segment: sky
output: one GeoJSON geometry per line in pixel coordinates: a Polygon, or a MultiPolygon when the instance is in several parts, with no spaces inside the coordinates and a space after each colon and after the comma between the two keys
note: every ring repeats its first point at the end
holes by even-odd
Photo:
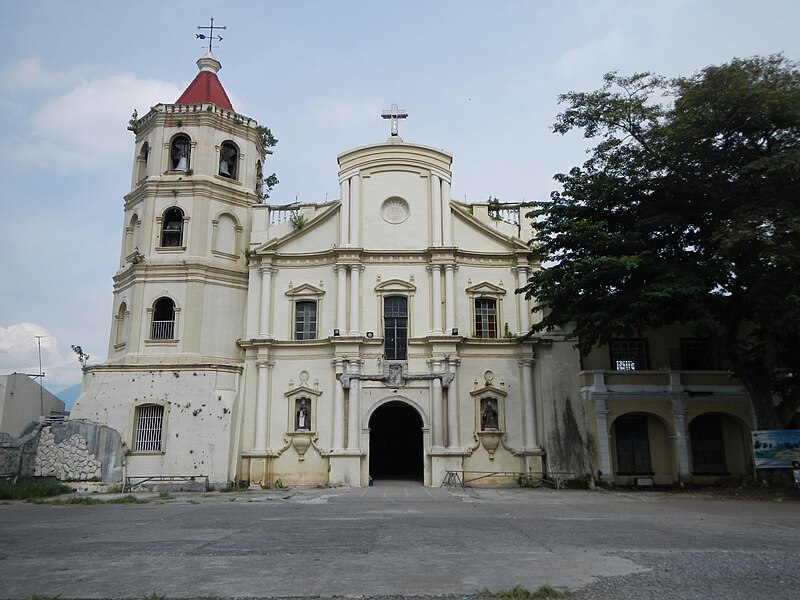
{"type": "Polygon", "coordinates": [[[226,28],[214,53],[224,66],[218,75],[236,111],[270,127],[279,142],[265,168],[280,178],[270,203],[322,202],[339,198],[336,155],[351,148],[386,141],[390,127],[379,115],[394,102],[410,114],[399,126],[403,141],[445,149],[454,156],[452,198],[480,203],[492,196],[508,203],[546,198],[557,186],[552,176],[584,162],[587,143],[577,131],[561,137],[550,129],[561,109],[557,95],[570,91],[590,91],[602,86],[602,75],[613,70],[625,75],[648,71],[669,77],[688,76],[709,65],[726,63],[733,58],[782,52],[791,60],[800,60],[800,3],[795,0],[559,0],[393,0],[301,0],[41,1],[0,0],[2,52],[0,71],[0,373],[37,373],[40,339],[45,386],[56,393],[81,381],[81,369],[70,345],[80,345],[95,365],[106,359],[112,313],[112,278],[119,264],[123,227],[123,196],[130,190],[135,136],[125,128],[134,109],[142,116],[156,103],[173,103],[198,72],[195,62],[204,52],[196,27],[214,22],[226,28]]]}

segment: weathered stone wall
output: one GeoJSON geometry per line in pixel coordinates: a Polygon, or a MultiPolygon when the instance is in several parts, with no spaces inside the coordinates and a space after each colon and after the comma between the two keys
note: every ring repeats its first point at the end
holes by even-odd
{"type": "Polygon", "coordinates": [[[124,454],[121,437],[111,428],[84,421],[67,421],[50,425],[33,424],[25,429],[21,438],[0,440],[0,476],[55,477],[63,481],[84,481],[97,480],[109,483],[122,481],[123,475],[124,454]]]}

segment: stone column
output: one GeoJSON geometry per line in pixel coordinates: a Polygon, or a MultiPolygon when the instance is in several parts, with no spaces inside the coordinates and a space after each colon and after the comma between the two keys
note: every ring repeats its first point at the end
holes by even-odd
{"type": "Polygon", "coordinates": [[[247,297],[247,307],[245,331],[245,335],[246,339],[251,339],[257,337],[259,330],[259,294],[261,282],[258,273],[258,265],[252,262],[249,266],[248,288],[247,297]]]}
{"type": "Polygon", "coordinates": [[[350,179],[350,224],[349,228],[350,234],[350,246],[356,247],[360,246],[360,232],[359,228],[360,212],[360,182],[359,175],[357,174],[350,179]]]}
{"type": "Polygon", "coordinates": [[[533,380],[533,370],[534,360],[530,358],[519,360],[519,364],[523,372],[521,393],[524,407],[524,419],[525,449],[531,450],[540,448],[535,424],[535,417],[536,407],[533,380]]]}
{"type": "MultiPolygon", "coordinates": [[[[441,378],[437,376],[431,380],[432,426],[432,444],[434,448],[443,448],[443,410],[442,402],[443,398],[442,389],[441,378]]],[[[430,359],[431,371],[434,376],[441,374],[441,359],[430,359]]]]}
{"type": "Polygon", "coordinates": [[[262,266],[258,268],[261,275],[261,298],[259,322],[259,337],[272,338],[271,325],[271,303],[272,287],[271,283],[272,277],[278,270],[268,266],[262,266]]]}
{"type": "Polygon", "coordinates": [[[611,464],[610,437],[610,432],[608,428],[608,411],[606,405],[606,399],[602,396],[595,396],[595,412],[597,428],[597,433],[599,460],[599,468],[603,478],[608,478],[613,476],[611,464]]]}
{"type": "Polygon", "coordinates": [[[347,178],[340,181],[340,196],[341,200],[340,215],[340,246],[345,247],[349,246],[349,232],[350,210],[350,182],[347,178]]]}
{"type": "Polygon", "coordinates": [[[432,246],[442,246],[442,226],[441,193],[441,180],[436,174],[431,174],[431,183],[432,225],[432,246]]]}
{"type": "Polygon", "coordinates": [[[453,246],[452,239],[452,216],[450,208],[450,182],[446,180],[442,179],[441,186],[441,197],[442,217],[443,223],[442,227],[443,231],[443,245],[448,247],[453,246]]]}
{"type": "Polygon", "coordinates": [[[268,371],[275,363],[264,360],[260,360],[256,362],[257,373],[256,402],[254,447],[253,452],[260,453],[265,453],[268,449],[269,412],[268,408],[270,391],[268,377],[268,371]]]}
{"type": "Polygon", "coordinates": [[[686,481],[690,479],[691,475],[689,464],[688,450],[686,438],[686,428],[685,417],[687,412],[683,397],[672,397],[672,413],[675,432],[674,438],[675,442],[675,450],[678,461],[679,475],[679,481],[686,481]]]}
{"type": "Polygon", "coordinates": [[[458,448],[460,445],[458,437],[458,415],[457,390],[455,388],[457,378],[456,373],[459,359],[450,359],[448,370],[454,374],[446,391],[447,411],[447,440],[449,448],[458,448]]]}
{"type": "Polygon", "coordinates": [[[333,266],[337,276],[337,307],[335,327],[343,334],[346,332],[346,297],[347,291],[346,286],[347,268],[345,265],[337,264],[333,266]]]}
{"type": "Polygon", "coordinates": [[[360,273],[366,268],[362,265],[350,265],[350,292],[349,331],[350,335],[358,335],[360,332],[360,318],[361,314],[360,301],[361,297],[360,288],[360,273]]]}
{"type": "MultiPolygon", "coordinates": [[[[530,328],[530,310],[528,301],[525,297],[525,294],[518,294],[519,310],[519,333],[523,334],[528,332],[530,328]]],[[[528,268],[523,266],[516,267],[517,281],[517,289],[522,288],[527,282],[528,272],[528,268]]]]}
{"type": "MultiPolygon", "coordinates": [[[[340,450],[344,449],[344,434],[345,430],[344,426],[345,420],[344,410],[345,398],[345,391],[339,378],[337,378],[334,385],[333,414],[333,429],[332,450],[340,450]]],[[[332,360],[335,370],[335,372],[338,376],[344,372],[344,361],[339,358],[332,360]]]]}
{"type": "Polygon", "coordinates": [[[456,296],[454,280],[454,273],[458,265],[450,264],[444,265],[445,281],[445,330],[448,334],[452,334],[452,329],[457,327],[455,316],[455,302],[456,296]]]}
{"type": "MultiPolygon", "coordinates": [[[[360,379],[350,379],[348,411],[348,417],[347,450],[358,450],[360,447],[360,429],[359,424],[360,402],[360,379]]],[[[352,373],[357,375],[360,371],[360,367],[361,361],[353,360],[350,363],[352,373]]]]}
{"type": "Polygon", "coordinates": [[[430,333],[434,335],[441,335],[443,332],[442,328],[441,301],[442,296],[441,291],[441,265],[432,264],[427,267],[431,273],[432,317],[432,329],[430,333]]]}

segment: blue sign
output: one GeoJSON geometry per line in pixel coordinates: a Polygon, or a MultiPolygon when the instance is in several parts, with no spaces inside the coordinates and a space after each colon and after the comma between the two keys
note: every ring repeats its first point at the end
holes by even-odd
{"type": "Polygon", "coordinates": [[[759,469],[776,468],[792,468],[794,462],[800,461],[800,430],[763,430],[759,431],[752,431],[751,437],[755,468],[759,469]]]}

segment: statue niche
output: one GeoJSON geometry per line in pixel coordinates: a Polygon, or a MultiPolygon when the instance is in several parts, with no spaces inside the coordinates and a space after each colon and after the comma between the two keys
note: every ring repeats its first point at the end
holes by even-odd
{"type": "Polygon", "coordinates": [[[295,431],[309,431],[312,429],[311,424],[311,412],[309,399],[305,398],[301,398],[295,400],[295,431]]]}

